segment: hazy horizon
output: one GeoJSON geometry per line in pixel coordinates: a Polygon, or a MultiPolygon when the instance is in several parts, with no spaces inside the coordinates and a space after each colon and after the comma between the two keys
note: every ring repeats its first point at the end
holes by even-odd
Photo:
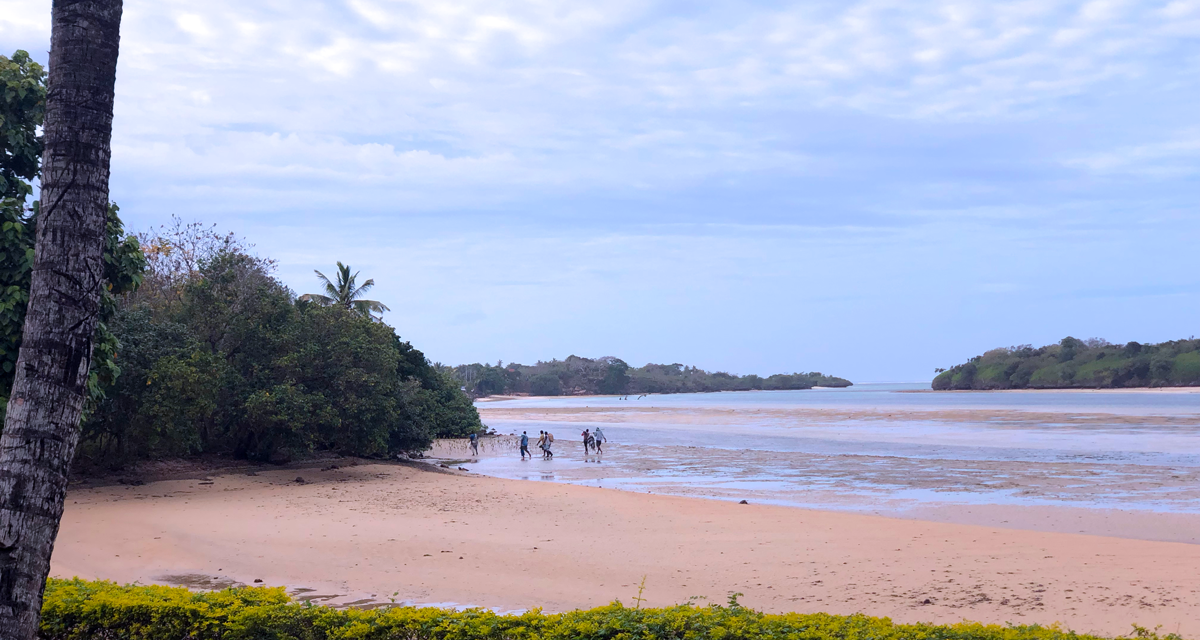
{"type": "MultiPolygon", "coordinates": [[[[631,363],[680,363],[741,374],[816,371],[856,381],[928,381],[934,371],[1003,345],[1054,343],[1066,336],[1155,343],[1195,335],[1200,285],[1194,266],[1200,167],[1199,3],[1189,1],[893,4],[880,1],[684,5],[670,2],[554,3],[230,2],[129,2],[125,2],[113,148],[112,196],[131,230],[146,230],[176,215],[237,232],[279,262],[280,276],[298,294],[316,289],[313,268],[329,273],[340,259],[378,282],[374,295],[393,309],[385,319],[433,360],[451,364],[612,355],[631,363]]],[[[45,63],[51,0],[11,0],[0,19],[3,54],[22,47],[45,63]]]]}

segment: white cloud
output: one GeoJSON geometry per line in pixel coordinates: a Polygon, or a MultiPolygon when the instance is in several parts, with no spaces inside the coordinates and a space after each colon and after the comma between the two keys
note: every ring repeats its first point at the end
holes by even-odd
{"type": "Polygon", "coordinates": [[[212,37],[213,33],[204,17],[193,13],[186,13],[176,16],[176,23],[180,29],[194,36],[201,38],[207,38],[212,37]]]}
{"type": "Polygon", "coordinates": [[[1099,174],[1122,174],[1162,179],[1200,174],[1200,127],[1176,132],[1170,139],[1144,144],[1123,146],[1104,152],[1068,159],[1065,164],[1099,174]]]}
{"type": "MultiPolygon", "coordinates": [[[[775,147],[774,133],[750,125],[762,110],[852,112],[900,120],[971,122],[1026,118],[1060,109],[1061,100],[1147,73],[1148,57],[1172,44],[1163,31],[1193,10],[1179,2],[1162,8],[1055,2],[948,2],[919,5],[881,0],[832,5],[808,4],[753,10],[715,5],[676,16],[667,5],[623,1],[590,6],[555,0],[528,2],[400,2],[357,0],[342,5],[319,2],[132,0],[126,5],[117,115],[117,166],[179,180],[235,166],[246,179],[283,179],[299,172],[340,185],[352,174],[394,181],[397,191],[425,203],[437,200],[451,180],[486,206],[492,194],[530,184],[591,189],[668,187],[731,173],[762,171],[804,174],[826,166],[813,154],[775,147]],[[380,165],[368,167],[355,158],[372,158],[380,165]]],[[[26,5],[27,22],[49,14],[45,1],[26,5]]]]}
{"type": "MultiPolygon", "coordinates": [[[[571,193],[639,193],[736,184],[763,175],[803,178],[856,170],[855,163],[872,162],[840,146],[804,149],[812,120],[865,117],[896,123],[996,126],[1048,117],[1076,117],[1078,99],[1102,103],[1131,83],[1189,86],[1200,71],[1179,25],[1200,18],[1198,0],[1159,3],[1035,1],[991,2],[961,0],[912,4],[896,0],[744,6],[708,4],[681,11],[673,4],[624,0],[586,6],[563,0],[458,1],[349,0],[345,3],[269,0],[128,0],[124,19],[114,158],[118,172],[162,193],[213,179],[209,193],[336,194],[368,207],[404,201],[413,208],[481,207],[531,198],[569,198],[571,193]]],[[[1157,141],[1146,135],[1105,154],[1059,151],[1074,166],[1102,172],[1137,163],[1170,172],[1189,165],[1181,160],[1151,160],[1157,141]]],[[[0,17],[0,30],[45,38],[50,2],[24,0],[0,17]]],[[[904,187],[914,199],[937,193],[996,195],[1004,186],[967,184],[940,175],[904,187]]]]}
{"type": "MultiPolygon", "coordinates": [[[[49,36],[51,22],[50,18],[49,3],[44,0],[6,0],[4,10],[0,12],[0,36],[6,49],[14,43],[24,40],[32,40],[36,38],[43,38],[46,44],[42,50],[48,49],[49,36]]],[[[12,51],[3,51],[4,55],[11,55],[12,51]]]]}

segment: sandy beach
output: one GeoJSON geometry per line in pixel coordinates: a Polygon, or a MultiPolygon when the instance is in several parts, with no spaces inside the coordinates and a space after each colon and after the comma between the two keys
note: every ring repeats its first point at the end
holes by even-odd
{"type": "Polygon", "coordinates": [[[724,602],[730,592],[742,592],[744,604],[768,611],[867,613],[901,621],[1059,623],[1077,631],[1115,635],[1129,632],[1133,623],[1197,638],[1200,632],[1200,545],[1005,529],[692,498],[434,472],[408,465],[343,463],[339,469],[276,470],[124,486],[72,489],[53,561],[53,575],[204,587],[243,583],[287,586],[299,595],[335,604],[396,602],[482,606],[504,611],[539,607],[551,611],[600,605],[615,599],[630,603],[644,575],[646,604],[654,606],[688,602],[724,602]]]}

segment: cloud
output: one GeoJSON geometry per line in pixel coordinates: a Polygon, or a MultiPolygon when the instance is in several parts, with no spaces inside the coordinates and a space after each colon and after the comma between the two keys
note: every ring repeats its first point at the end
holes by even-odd
{"type": "MultiPolygon", "coordinates": [[[[767,195],[822,176],[877,159],[849,157],[847,147],[806,148],[821,120],[865,118],[884,122],[983,125],[1027,121],[1072,111],[1071,99],[1163,74],[1156,61],[1185,47],[1186,38],[1170,30],[1194,13],[1192,5],[1043,2],[941,2],[918,5],[878,0],[848,3],[763,4],[752,8],[708,5],[683,11],[670,3],[616,2],[587,6],[566,2],[404,2],[357,0],[344,3],[212,0],[206,3],[132,1],[125,7],[114,156],[119,175],[135,175],[125,199],[152,195],[133,185],[156,185],[154,193],[179,195],[207,180],[207,197],[232,207],[248,193],[271,194],[290,204],[300,192],[323,207],[335,196],[372,210],[402,202],[401,209],[491,208],[525,199],[561,199],[601,192],[618,198],[774,179],[767,195]]],[[[44,24],[49,2],[22,4],[21,24],[44,24]]],[[[1176,78],[1197,66],[1193,59],[1174,71],[1176,78]]]]}
{"type": "MultiPolygon", "coordinates": [[[[1115,286],[1131,292],[1175,285],[1170,274],[1192,272],[1183,238],[1196,231],[1197,103],[1200,99],[1200,1],[979,0],[715,3],[645,1],[483,0],[208,0],[126,0],[114,138],[113,193],[132,228],[146,228],[174,212],[232,227],[278,258],[288,283],[303,289],[315,269],[352,257],[377,280],[405,333],[441,361],[550,358],[574,351],[676,361],[737,370],[803,368],[841,371],[839,345],[854,345],[882,378],[904,379],[903,343],[920,372],[963,358],[948,355],[928,364],[928,344],[970,344],[967,356],[994,345],[970,343],[972,336],[1017,332],[998,343],[1037,342],[1036,334],[1127,335],[1142,321],[1170,334],[1196,314],[1183,298],[1152,310],[1021,306],[1027,298],[1046,306],[1060,294],[1115,286]],[[738,327],[728,345],[711,344],[738,327]]],[[[9,0],[0,16],[0,40],[44,57],[49,38],[50,0],[9,0]]]]}
{"type": "Polygon", "coordinates": [[[0,50],[2,54],[10,57],[14,49],[26,49],[36,58],[44,62],[44,53],[49,50],[50,20],[49,2],[42,0],[6,0],[4,10],[0,12],[0,40],[3,44],[3,48],[13,50],[0,50]]]}
{"type": "Polygon", "coordinates": [[[1156,178],[1175,178],[1200,174],[1200,127],[1177,131],[1170,139],[1146,144],[1125,146],[1108,151],[1066,160],[1066,165],[1082,168],[1094,173],[1105,175],[1122,174],[1156,178]]]}

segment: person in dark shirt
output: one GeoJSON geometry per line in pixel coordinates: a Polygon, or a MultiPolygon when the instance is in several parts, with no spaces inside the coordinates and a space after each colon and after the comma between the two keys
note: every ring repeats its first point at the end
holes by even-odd
{"type": "Polygon", "coordinates": [[[519,439],[520,443],[520,449],[522,460],[525,460],[527,454],[531,460],[532,459],[532,455],[528,448],[529,444],[529,440],[527,432],[523,431],[519,439]]]}

